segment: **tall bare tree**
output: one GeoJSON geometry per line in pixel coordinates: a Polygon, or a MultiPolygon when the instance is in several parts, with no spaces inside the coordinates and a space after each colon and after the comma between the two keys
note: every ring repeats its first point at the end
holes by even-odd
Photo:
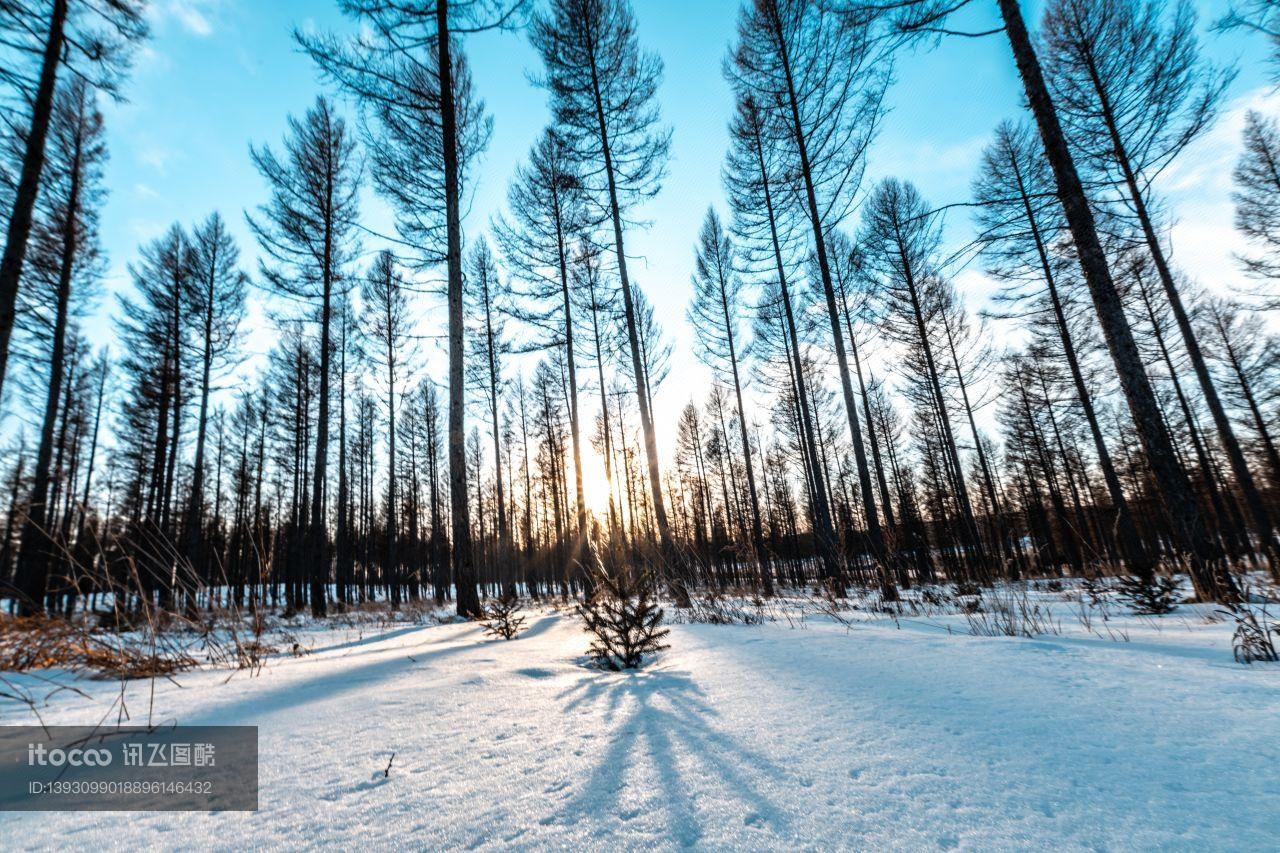
{"type": "Polygon", "coordinates": [[[826,307],[857,469],[865,524],[873,555],[880,564],[886,594],[894,595],[885,566],[887,555],[852,384],[838,302],[827,246],[828,232],[839,225],[853,203],[865,166],[865,155],[876,130],[890,74],[890,57],[878,49],[873,30],[860,20],[806,0],[759,0],[741,14],[731,70],[740,91],[753,93],[771,108],[767,123],[771,136],[794,157],[794,191],[807,219],[826,307]]]}
{"type": "Polygon", "coordinates": [[[1179,1],[1170,17],[1164,4],[1143,0],[1100,2],[1096,0],[1057,0],[1046,12],[1044,34],[1049,81],[1064,116],[1066,133],[1098,177],[1114,187],[1138,224],[1206,402],[1262,547],[1280,558],[1280,541],[1216,388],[1172,270],[1151,209],[1150,182],[1213,120],[1222,95],[1233,75],[1210,66],[1201,58],[1195,31],[1196,16],[1188,0],[1179,1]]]}
{"type": "Polygon", "coordinates": [[[1093,213],[1033,43],[1025,25],[1018,0],[998,0],[1002,19],[1055,182],[1056,188],[1076,249],[1077,256],[1136,428],[1168,514],[1175,541],[1190,560],[1191,576],[1201,598],[1231,601],[1239,596],[1232,578],[1216,563],[1206,525],[1176,454],[1149,379],[1145,371],[1106,258],[1093,213]]]}
{"type": "Polygon", "coordinates": [[[3,47],[4,64],[0,71],[0,84],[17,91],[17,101],[30,104],[30,113],[17,121],[24,127],[24,143],[17,186],[12,196],[3,255],[0,259],[0,391],[3,391],[19,289],[46,158],[46,150],[60,71],[90,88],[118,95],[118,86],[127,69],[133,45],[145,38],[149,30],[145,18],[145,0],[53,0],[52,4],[26,0],[0,3],[0,32],[4,32],[3,47]]]}
{"type": "Polygon", "coordinates": [[[734,215],[734,227],[753,267],[766,277],[778,281],[777,305],[785,325],[783,349],[786,353],[790,380],[794,385],[807,478],[812,494],[812,530],[818,555],[826,577],[836,577],[840,571],[836,539],[826,495],[825,477],[816,462],[816,442],[807,383],[801,363],[801,346],[795,306],[788,275],[789,257],[793,252],[782,217],[782,199],[786,191],[783,177],[787,172],[787,158],[781,156],[768,141],[767,117],[750,93],[740,95],[730,129],[732,142],[723,173],[734,215]]]}
{"type": "Polygon", "coordinates": [[[418,254],[417,262],[424,267],[445,263],[447,280],[449,371],[448,435],[452,532],[452,563],[459,615],[470,617],[482,615],[472,562],[466,458],[462,218],[467,200],[467,170],[488,143],[490,125],[480,101],[473,93],[469,68],[458,36],[515,23],[526,2],[522,0],[415,0],[394,3],[383,0],[340,0],[340,10],[365,26],[370,36],[352,39],[296,33],[296,37],[327,76],[359,99],[367,125],[375,184],[395,207],[400,235],[418,254]]]}
{"type": "Polygon", "coordinates": [[[464,302],[471,326],[469,337],[471,368],[468,372],[474,384],[483,389],[491,434],[494,464],[498,554],[499,562],[504,563],[512,557],[511,536],[504,480],[500,408],[505,385],[502,360],[509,352],[509,344],[505,337],[504,308],[508,300],[507,289],[487,240],[481,239],[472,249],[468,258],[467,276],[464,282],[464,302]]]}
{"type": "Polygon", "coordinates": [[[290,117],[283,159],[267,147],[251,149],[252,160],[271,188],[271,201],[259,207],[258,216],[247,215],[248,222],[266,257],[260,266],[264,281],[272,291],[315,305],[320,332],[319,351],[318,403],[308,536],[311,565],[310,604],[315,616],[326,613],[326,585],[330,574],[325,500],[328,465],[333,306],[336,294],[349,286],[345,272],[356,251],[354,234],[358,219],[359,166],[353,137],[329,101],[321,96],[301,120],[290,117]]]}
{"type": "Polygon", "coordinates": [[[661,470],[634,296],[625,244],[625,220],[630,210],[657,192],[664,174],[671,134],[662,126],[656,96],[662,72],[661,59],[640,47],[633,13],[627,0],[556,0],[534,19],[531,37],[544,62],[545,72],[539,83],[549,92],[555,125],[580,162],[587,196],[611,221],[616,264],[646,456],[648,476],[657,528],[667,560],[677,560],[663,496],[661,470]]]}
{"type": "Polygon", "coordinates": [[[198,409],[192,479],[184,523],[184,553],[190,565],[197,564],[201,559],[205,506],[206,452],[210,399],[216,374],[233,365],[237,340],[245,310],[247,277],[239,268],[239,250],[220,215],[215,213],[193,231],[192,239],[194,252],[191,286],[192,311],[196,317],[197,330],[194,343],[199,349],[198,409]]]}
{"type": "Polygon", "coordinates": [[[740,372],[740,328],[744,281],[738,273],[735,249],[714,209],[710,208],[704,220],[695,254],[694,296],[689,309],[689,319],[697,331],[698,353],[720,380],[728,380],[733,389],[750,505],[752,548],[759,568],[761,585],[767,594],[772,594],[772,574],[768,555],[764,545],[763,528],[740,372]]]}
{"type": "Polygon", "coordinates": [[[401,557],[398,551],[398,534],[397,517],[400,511],[397,490],[399,471],[397,464],[397,417],[399,404],[396,395],[399,380],[408,354],[405,350],[409,332],[409,316],[406,292],[407,284],[391,251],[382,251],[377,255],[369,273],[362,282],[363,330],[374,353],[374,358],[383,371],[380,380],[386,389],[387,433],[387,485],[383,564],[390,588],[392,604],[399,605],[403,587],[403,578],[400,571],[401,557]]]}
{"type": "Polygon", "coordinates": [[[1104,436],[1073,335],[1052,254],[1053,244],[1066,227],[1053,188],[1053,178],[1030,128],[1006,123],[997,128],[995,140],[984,152],[973,193],[979,206],[978,222],[982,228],[981,240],[993,273],[1010,282],[1002,295],[1005,302],[1024,302],[1042,286],[1048,297],[1052,318],[1079,402],[1084,413],[1115,515],[1119,544],[1127,563],[1138,577],[1150,580],[1154,564],[1140,537],[1104,436]],[[1024,278],[1034,281],[1028,290],[1024,278]]]}
{"type": "Polygon", "coordinates": [[[51,562],[59,545],[54,541],[49,490],[55,440],[54,434],[67,371],[66,356],[75,298],[83,287],[92,287],[103,271],[99,255],[98,216],[105,194],[102,184],[106,152],[102,119],[92,89],[76,80],[56,97],[50,124],[50,154],[45,172],[45,187],[32,224],[32,250],[26,278],[29,287],[39,291],[40,312],[49,326],[47,384],[31,489],[24,522],[15,580],[20,613],[29,614],[42,611],[51,562]]]}
{"type": "Polygon", "coordinates": [[[570,428],[574,461],[578,533],[583,536],[587,526],[587,511],[584,493],[578,378],[578,360],[575,344],[574,302],[571,292],[571,258],[575,241],[596,223],[587,208],[573,152],[554,128],[545,129],[530,153],[528,163],[519,167],[507,193],[511,219],[500,218],[494,230],[508,266],[523,281],[521,318],[540,332],[536,346],[564,346],[570,393],[570,428]]]}

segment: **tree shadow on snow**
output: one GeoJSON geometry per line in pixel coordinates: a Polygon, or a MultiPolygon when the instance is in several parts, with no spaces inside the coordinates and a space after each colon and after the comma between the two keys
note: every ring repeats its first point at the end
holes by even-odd
{"type": "Polygon", "coordinates": [[[310,649],[309,654],[317,655],[369,646],[427,629],[435,626],[424,624],[412,624],[406,626],[377,632],[373,630],[355,639],[343,641],[326,646],[310,649]]]}
{"type": "MultiPolygon", "coordinates": [[[[325,702],[355,692],[363,692],[362,706],[378,700],[377,684],[397,677],[412,669],[424,669],[446,657],[478,649],[472,636],[449,637],[441,643],[427,643],[420,646],[382,650],[385,655],[382,659],[369,662],[353,661],[354,655],[344,655],[318,660],[330,662],[328,666],[317,667],[317,673],[292,678],[265,689],[260,681],[250,681],[242,695],[228,702],[215,703],[181,722],[186,725],[208,724],[227,725],[244,724],[259,725],[264,717],[319,702],[325,702]]],[[[307,662],[318,661],[311,657],[307,662]]]]}
{"type": "Polygon", "coordinates": [[[517,635],[516,640],[526,640],[539,635],[552,628],[561,621],[561,616],[554,614],[549,614],[539,618],[523,631],[517,635]]]}
{"type": "Polygon", "coordinates": [[[558,695],[567,719],[598,714],[607,724],[609,741],[590,776],[564,805],[556,821],[566,825],[598,820],[612,813],[625,822],[658,809],[667,826],[666,837],[685,847],[698,843],[704,832],[695,803],[697,794],[709,789],[741,802],[743,825],[785,836],[788,820],[781,808],[769,800],[763,791],[789,782],[784,770],[715,726],[719,714],[707,703],[704,693],[687,672],[642,671],[593,675],[558,695]]]}

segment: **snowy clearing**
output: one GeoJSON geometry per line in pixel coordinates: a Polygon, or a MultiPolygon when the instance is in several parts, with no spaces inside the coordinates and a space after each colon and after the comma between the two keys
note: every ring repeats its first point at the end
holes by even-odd
{"type": "MultiPolygon", "coordinates": [[[[639,673],[602,673],[585,665],[586,637],[570,611],[535,610],[526,633],[514,642],[484,639],[476,623],[299,632],[307,656],[277,656],[256,676],[206,668],[155,683],[152,722],[256,725],[260,727],[260,810],[255,813],[7,813],[0,817],[6,847],[61,849],[382,849],[886,849],[1273,849],[1280,832],[1280,666],[1232,663],[1229,627],[1185,605],[1173,617],[1111,619],[1130,642],[1108,641],[1064,623],[1061,634],[1032,639],[971,637],[961,616],[895,621],[863,615],[850,628],[820,616],[755,626],[673,625],[669,650],[639,673]]],[[[93,699],[61,691],[39,709],[47,724],[114,723],[117,686],[85,679],[76,683],[93,699]]],[[[133,723],[146,723],[153,685],[135,681],[125,698],[133,723]]],[[[30,723],[30,711],[12,702],[0,704],[0,723],[30,723]]]]}

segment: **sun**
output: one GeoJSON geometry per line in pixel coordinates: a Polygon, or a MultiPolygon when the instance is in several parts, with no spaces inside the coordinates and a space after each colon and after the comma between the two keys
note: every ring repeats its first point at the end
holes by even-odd
{"type": "Polygon", "coordinates": [[[582,446],[583,481],[584,500],[587,506],[597,518],[604,519],[608,515],[610,485],[607,476],[603,457],[590,445],[582,446]]]}

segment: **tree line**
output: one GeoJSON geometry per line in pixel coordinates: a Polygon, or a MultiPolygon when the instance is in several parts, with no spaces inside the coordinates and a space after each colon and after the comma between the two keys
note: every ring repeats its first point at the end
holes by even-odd
{"type": "MultiPolygon", "coordinates": [[[[283,141],[250,146],[250,161],[270,190],[244,213],[260,262],[250,271],[219,212],[146,243],[129,266],[133,292],[114,296],[115,351],[93,352],[80,327],[105,274],[97,221],[105,197],[102,98],[119,96],[132,48],[147,37],[143,0],[23,0],[0,7],[6,34],[0,195],[7,235],[0,275],[0,393],[24,418],[7,451],[0,585],[21,614],[98,609],[123,622],[140,609],[273,608],[322,614],[372,601],[452,600],[463,616],[481,616],[481,596],[590,594],[589,553],[611,573],[655,572],[678,605],[697,590],[869,586],[889,602],[917,583],[981,584],[1028,577],[1189,573],[1199,598],[1234,603],[1244,568],[1280,570],[1279,339],[1264,319],[1280,266],[1280,125],[1250,112],[1233,181],[1237,227],[1253,250],[1239,261],[1253,298],[1238,301],[1201,289],[1177,268],[1157,180],[1216,120],[1235,71],[1206,60],[1193,7],[1140,0],[1052,0],[1033,35],[1016,0],[995,0],[1001,23],[989,33],[963,33],[952,21],[974,1],[749,0],[723,64],[735,101],[722,173],[728,210],[709,209],[693,241],[688,321],[713,383],[673,418],[653,406],[673,349],[628,261],[639,209],[663,188],[672,132],[660,114],[661,59],[642,45],[628,0],[337,1],[360,34],[293,34],[350,115],[325,94],[289,121],[283,141]],[[866,164],[907,49],[964,35],[1007,40],[1026,96],[1027,118],[994,127],[966,200],[941,206],[903,177],[869,177],[866,164]],[[504,211],[468,235],[463,222],[492,125],[465,50],[476,31],[519,29],[536,49],[551,118],[510,180],[504,211]],[[262,293],[276,344],[259,364],[243,348],[251,292],[262,293]],[[1000,282],[995,298],[975,312],[956,281],[965,264],[1000,282]],[[371,235],[359,203],[369,186],[391,206],[395,235],[371,235]],[[943,240],[944,217],[957,208],[971,212],[977,237],[956,253],[943,240]],[[419,312],[427,292],[446,307],[440,360],[419,312]],[[672,458],[660,458],[656,423],[675,422],[672,458]]],[[[1255,1],[1216,23],[1274,34],[1275,6],[1255,1]]]]}

